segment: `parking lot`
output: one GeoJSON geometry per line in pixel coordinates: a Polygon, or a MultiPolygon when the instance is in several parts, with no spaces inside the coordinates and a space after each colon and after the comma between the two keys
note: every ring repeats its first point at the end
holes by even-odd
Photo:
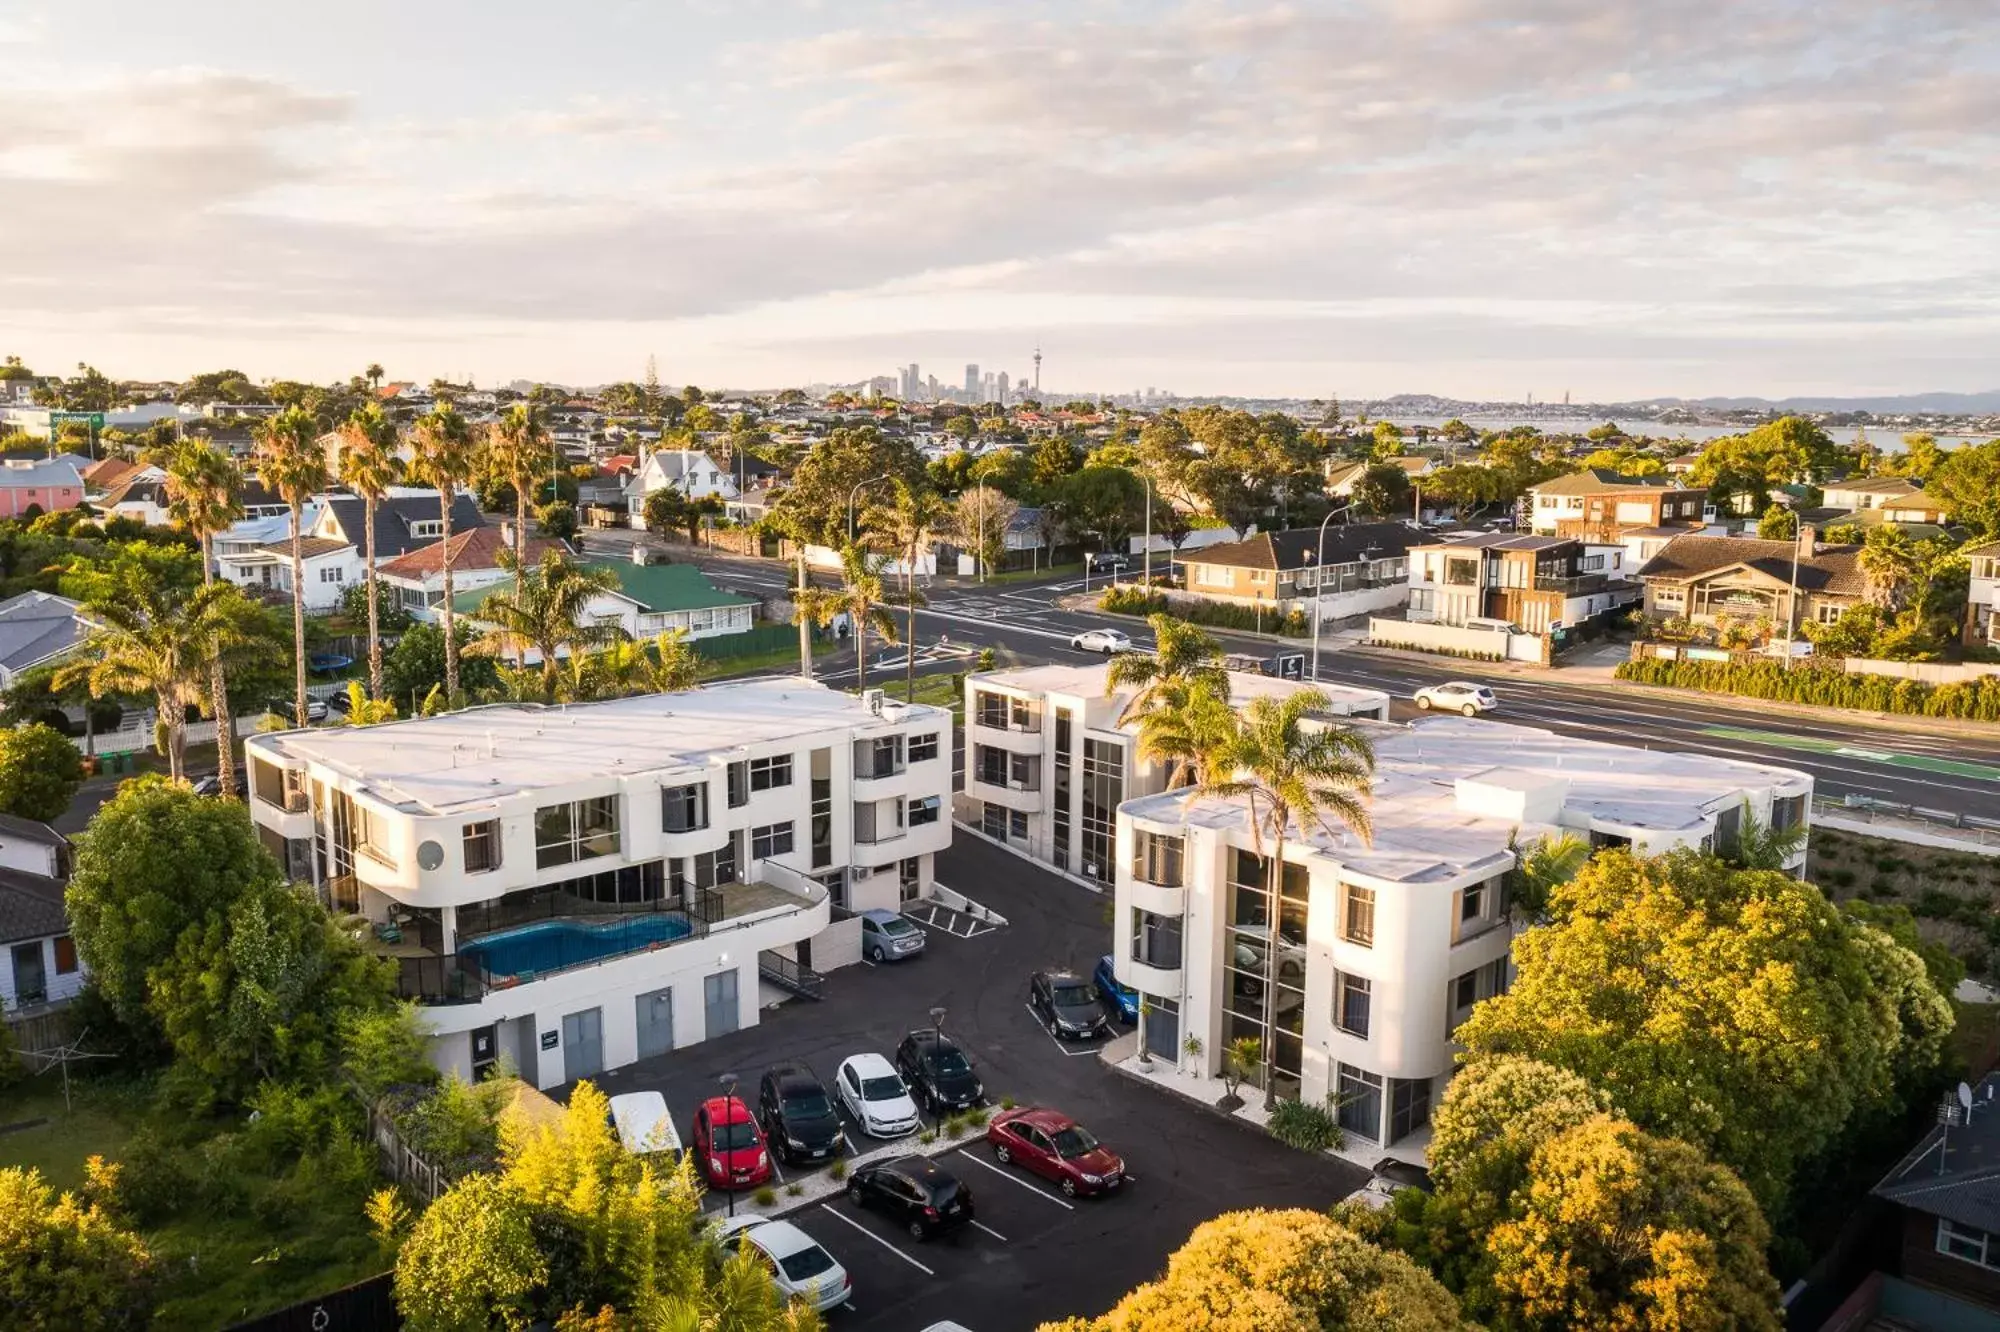
{"type": "MultiPolygon", "coordinates": [[[[599,1082],[610,1093],[649,1089],[663,1092],[685,1139],[695,1106],[719,1092],[720,1075],[735,1072],[750,1099],[763,1070],[778,1062],[806,1061],[830,1087],[840,1060],[870,1050],[889,1056],[907,1030],[931,1026],[931,1008],[944,1007],[943,1027],[972,1058],[991,1098],[1057,1107],[1078,1119],[1127,1160],[1129,1188],[1105,1199],[1065,1199],[1034,1175],[998,1165],[977,1131],[937,1159],[973,1192],[978,1226],[920,1244],[884,1215],[858,1210],[845,1197],[813,1205],[790,1216],[848,1269],[854,1282],[851,1305],[829,1315],[829,1326],[858,1332],[912,1332],[949,1317],[979,1332],[1016,1332],[1048,1319],[1105,1311],[1124,1291],[1156,1274],[1195,1225],[1223,1211],[1250,1206],[1326,1207],[1362,1183],[1364,1173],[1339,1161],[1308,1157],[1214,1114],[1117,1075],[1092,1056],[1098,1042],[1057,1043],[1026,1007],[1028,975],[1033,969],[1066,967],[1085,977],[1107,946],[1106,900],[968,836],[939,860],[939,879],[1008,917],[1008,925],[965,933],[927,924],[925,954],[909,962],[845,968],[829,976],[823,1002],[794,1000],[764,1014],[759,1026],[607,1073],[599,1082]]],[[[847,1121],[854,1151],[880,1146],[847,1121]]]]}

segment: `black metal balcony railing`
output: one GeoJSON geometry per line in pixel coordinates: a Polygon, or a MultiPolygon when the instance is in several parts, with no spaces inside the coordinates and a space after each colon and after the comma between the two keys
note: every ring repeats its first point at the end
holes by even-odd
{"type": "Polygon", "coordinates": [[[1604,591],[1611,580],[1607,574],[1595,573],[1571,576],[1543,575],[1538,573],[1534,580],[1535,590],[1560,592],[1569,595],[1583,595],[1604,591]]]}

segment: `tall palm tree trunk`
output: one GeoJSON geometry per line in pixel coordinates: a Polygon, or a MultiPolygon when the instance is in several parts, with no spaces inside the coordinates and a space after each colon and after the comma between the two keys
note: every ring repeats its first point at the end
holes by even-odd
{"type": "Polygon", "coordinates": [[[441,616],[445,642],[446,685],[447,707],[456,708],[459,694],[459,658],[454,629],[452,562],[450,548],[452,529],[453,486],[440,486],[443,551],[443,599],[441,616]]]}
{"type": "Polygon", "coordinates": [[[1284,869],[1285,827],[1289,817],[1281,810],[1271,874],[1270,896],[1267,906],[1266,971],[1263,982],[1262,1023],[1265,1035],[1265,1048],[1263,1052],[1264,1108],[1268,1111],[1276,1107],[1275,1075],[1277,1049],[1276,1010],[1275,999],[1280,968],[1278,952],[1280,938],[1279,923],[1281,919],[1284,869]]]}
{"type": "Polygon", "coordinates": [[[516,565],[515,574],[516,591],[518,596],[524,586],[525,572],[524,556],[525,548],[525,526],[527,505],[524,488],[528,478],[523,474],[518,474],[514,477],[515,501],[515,523],[512,535],[512,547],[516,565]]]}
{"type": "Polygon", "coordinates": [[[866,688],[866,662],[865,655],[868,624],[866,601],[850,602],[848,613],[852,622],[851,628],[854,636],[857,667],[857,692],[866,688]]]}
{"type": "Polygon", "coordinates": [[[371,698],[380,701],[383,689],[383,668],[379,627],[377,574],[376,569],[376,539],[374,526],[376,503],[373,496],[364,496],[365,527],[366,591],[368,606],[369,666],[371,698]]]}
{"type": "Polygon", "coordinates": [[[302,528],[302,505],[295,500],[291,506],[292,532],[291,536],[293,592],[293,616],[295,663],[295,717],[297,726],[303,728],[309,725],[307,697],[307,667],[305,655],[305,644],[302,528]]]}
{"type": "MultiPolygon", "coordinates": [[[[211,710],[215,721],[218,765],[218,779],[224,798],[235,799],[234,718],[228,701],[225,672],[219,651],[210,662],[211,710]]],[[[202,532],[201,543],[204,565],[204,586],[213,585],[214,577],[211,558],[212,533],[202,532]]]]}
{"type": "Polygon", "coordinates": [[[809,582],[805,559],[804,547],[801,542],[796,547],[798,581],[797,586],[799,611],[796,615],[799,635],[800,675],[810,681],[813,677],[813,665],[810,634],[811,628],[808,617],[803,613],[804,597],[809,588],[809,582]]]}
{"type": "Polygon", "coordinates": [[[156,706],[159,719],[165,729],[164,740],[170,780],[181,781],[185,776],[184,754],[184,706],[167,692],[156,690],[156,706]]]}
{"type": "Polygon", "coordinates": [[[906,657],[906,701],[914,702],[916,679],[917,613],[914,578],[907,581],[907,621],[905,637],[906,657]]]}

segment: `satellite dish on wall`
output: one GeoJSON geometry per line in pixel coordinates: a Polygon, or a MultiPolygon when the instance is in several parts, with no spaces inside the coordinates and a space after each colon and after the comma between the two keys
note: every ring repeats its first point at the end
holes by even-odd
{"type": "Polygon", "coordinates": [[[428,840],[421,843],[417,851],[417,862],[423,870],[430,871],[438,869],[442,864],[444,857],[443,847],[438,841],[428,840]]]}

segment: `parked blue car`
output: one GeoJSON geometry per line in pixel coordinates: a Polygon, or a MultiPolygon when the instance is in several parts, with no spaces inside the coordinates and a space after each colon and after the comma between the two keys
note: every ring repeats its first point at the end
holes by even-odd
{"type": "Polygon", "coordinates": [[[1104,999],[1116,1008],[1119,1018],[1126,1023],[1137,1023],[1139,999],[1136,991],[1115,979],[1112,955],[1103,955],[1094,969],[1093,977],[1095,988],[1104,999]]]}

